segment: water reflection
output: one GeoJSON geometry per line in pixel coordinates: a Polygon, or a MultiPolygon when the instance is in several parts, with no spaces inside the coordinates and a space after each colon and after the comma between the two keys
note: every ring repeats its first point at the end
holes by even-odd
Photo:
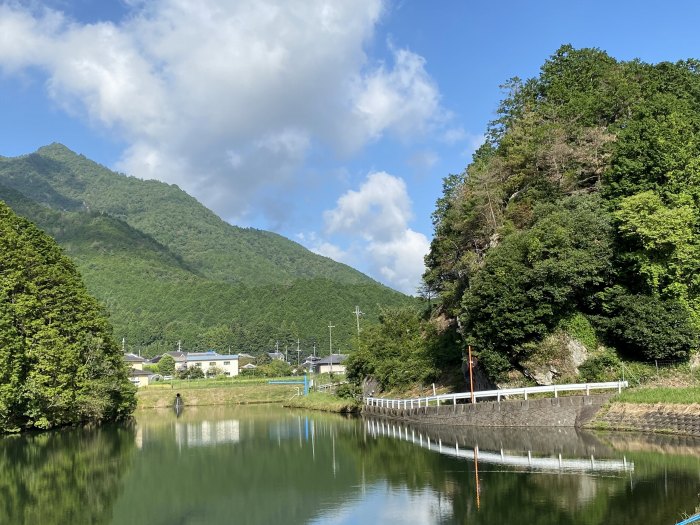
{"type": "MultiPolygon", "coordinates": [[[[377,419],[365,419],[365,430],[375,438],[382,436],[406,441],[426,449],[456,458],[471,459],[475,462],[545,471],[617,472],[634,470],[634,464],[628,461],[623,454],[620,460],[595,458],[594,453],[586,454],[585,458],[576,457],[572,458],[563,456],[562,451],[554,456],[539,457],[530,449],[519,452],[512,452],[501,447],[496,452],[480,449],[476,440],[471,449],[466,445],[467,439],[457,428],[431,427],[420,429],[405,424],[377,419]],[[460,440],[464,446],[460,450],[460,440]],[[444,444],[442,435],[446,437],[444,444]]],[[[563,449],[566,442],[570,441],[569,434],[578,435],[574,429],[565,429],[565,434],[550,431],[547,440],[547,454],[563,449]],[[563,436],[566,440],[560,440],[563,436]]],[[[490,432],[486,431],[481,438],[486,438],[490,432]]],[[[503,440],[498,438],[499,443],[503,445],[503,440]]],[[[487,441],[493,442],[493,438],[487,441]]]]}
{"type": "Polygon", "coordinates": [[[0,523],[18,525],[109,524],[113,506],[121,491],[123,477],[130,465],[134,451],[135,434],[131,426],[94,429],[78,429],[0,438],[0,523]]]}
{"type": "Polygon", "coordinates": [[[484,429],[413,426],[381,420],[344,418],[334,415],[291,411],[276,407],[188,407],[178,415],[173,410],[139,412],[136,429],[126,427],[60,432],[0,439],[0,523],[126,525],[264,523],[332,523],[347,524],[384,523],[468,523],[472,525],[509,523],[590,524],[674,523],[696,511],[700,486],[700,442],[687,438],[608,433],[584,433],[569,429],[484,429]]]}

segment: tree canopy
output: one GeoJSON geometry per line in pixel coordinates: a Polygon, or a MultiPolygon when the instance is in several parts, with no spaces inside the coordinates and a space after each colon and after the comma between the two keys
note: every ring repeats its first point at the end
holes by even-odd
{"type": "Polygon", "coordinates": [[[424,287],[438,296],[438,313],[461,322],[464,338],[486,353],[495,373],[506,363],[514,364],[536,350],[543,340],[576,316],[584,316],[596,329],[596,337],[634,359],[683,359],[699,346],[700,315],[700,62],[693,60],[647,64],[640,61],[618,61],[598,49],[576,49],[566,44],[545,62],[538,77],[527,80],[511,79],[504,87],[508,92],[486,134],[487,139],[463,174],[447,176],[433,216],[435,233],[428,256],[424,287]]]}
{"type": "Polygon", "coordinates": [[[53,240],[28,221],[17,216],[0,200],[0,431],[13,431],[31,428],[48,428],[85,422],[123,419],[130,415],[135,405],[134,388],[128,380],[126,367],[120,350],[113,340],[111,328],[101,307],[88,293],[74,265],[62,252],[53,240]]]}

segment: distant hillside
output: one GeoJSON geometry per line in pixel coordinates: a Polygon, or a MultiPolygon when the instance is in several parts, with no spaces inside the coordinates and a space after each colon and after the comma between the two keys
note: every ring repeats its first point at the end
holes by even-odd
{"type": "Polygon", "coordinates": [[[302,347],[317,343],[319,348],[328,349],[328,322],[334,322],[334,349],[347,348],[355,328],[354,307],[359,304],[369,321],[376,318],[380,305],[405,304],[413,300],[376,282],[356,270],[316,254],[275,233],[229,225],[177,186],[119,175],[56,143],[29,155],[13,158],[0,157],[0,199],[52,235],[75,261],[90,291],[107,305],[117,338],[126,337],[130,348],[152,353],[171,348],[180,339],[186,347],[230,347],[234,350],[259,351],[269,348],[277,341],[288,346],[300,339],[302,347]]]}

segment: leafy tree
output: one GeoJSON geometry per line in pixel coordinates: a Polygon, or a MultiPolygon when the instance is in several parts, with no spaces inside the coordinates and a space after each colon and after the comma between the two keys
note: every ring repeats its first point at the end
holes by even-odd
{"type": "Polygon", "coordinates": [[[178,377],[181,379],[204,379],[205,375],[201,367],[189,367],[178,372],[178,377]]]}
{"type": "Polygon", "coordinates": [[[279,360],[272,360],[266,364],[260,365],[256,370],[256,375],[261,375],[265,377],[282,377],[291,375],[292,369],[290,365],[283,361],[279,360]]]}
{"type": "Polygon", "coordinates": [[[368,327],[363,331],[358,350],[350,355],[346,364],[347,378],[356,383],[368,376],[374,377],[384,389],[401,388],[416,383],[427,384],[437,379],[443,370],[458,366],[461,361],[461,352],[452,329],[439,330],[433,322],[423,320],[415,309],[384,309],[380,317],[380,323],[368,327]]]}
{"type": "Polygon", "coordinates": [[[75,267],[52,240],[27,220],[17,217],[4,203],[0,202],[0,431],[14,431],[31,428],[48,428],[90,421],[107,421],[128,418],[135,406],[134,388],[129,382],[121,351],[112,338],[111,328],[100,306],[87,292],[75,267]]]}
{"type": "Polygon", "coordinates": [[[174,358],[168,354],[164,354],[158,363],[158,369],[160,374],[164,376],[171,376],[175,375],[176,363],[174,358]]]}
{"type": "Polygon", "coordinates": [[[462,320],[465,332],[477,348],[494,350],[502,353],[512,360],[528,354],[561,321],[572,314],[578,308],[586,308],[594,291],[601,289],[609,280],[612,270],[611,229],[608,216],[604,213],[600,199],[593,197],[576,197],[564,201],[561,206],[548,205],[537,209],[535,213],[539,216],[532,228],[508,236],[498,248],[487,255],[482,269],[474,278],[470,290],[464,295],[462,320]]]}
{"type": "Polygon", "coordinates": [[[612,345],[630,357],[644,360],[663,359],[681,360],[687,358],[690,351],[697,348],[699,342],[698,332],[693,323],[688,309],[677,301],[672,299],[662,299],[647,295],[631,294],[618,286],[605,291],[602,295],[604,312],[608,315],[599,317],[601,328],[612,345]]]}

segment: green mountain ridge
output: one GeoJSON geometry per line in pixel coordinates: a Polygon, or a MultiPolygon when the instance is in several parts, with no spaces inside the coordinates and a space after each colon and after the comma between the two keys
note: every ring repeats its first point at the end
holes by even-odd
{"type": "Polygon", "coordinates": [[[0,157],[0,197],[19,214],[31,220],[53,236],[78,267],[91,293],[107,306],[117,337],[125,337],[131,349],[151,354],[172,348],[180,340],[188,348],[230,347],[238,351],[260,351],[271,348],[277,341],[290,346],[300,340],[306,349],[315,342],[318,348],[327,348],[329,320],[338,326],[333,334],[334,351],[347,350],[356,327],[352,309],[359,304],[369,320],[376,318],[380,305],[408,304],[413,300],[382,285],[350,267],[315,254],[296,243],[274,233],[229,225],[176,186],[117,174],[57,143],[17,158],[0,157]]]}

